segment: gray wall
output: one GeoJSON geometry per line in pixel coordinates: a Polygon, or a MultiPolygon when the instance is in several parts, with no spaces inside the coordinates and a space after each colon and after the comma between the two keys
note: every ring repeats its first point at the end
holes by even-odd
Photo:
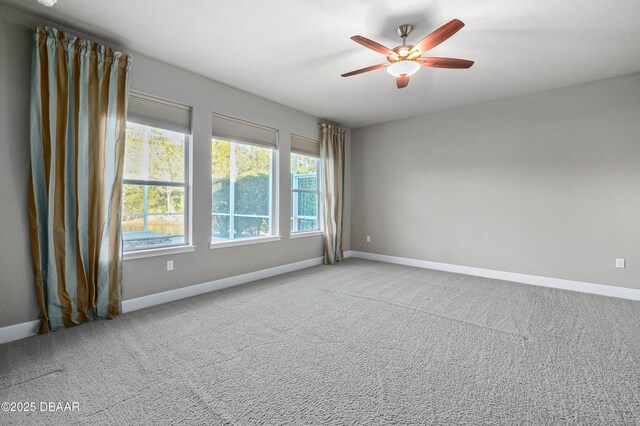
{"type": "MultiPolygon", "coordinates": [[[[134,52],[131,89],[184,103],[194,107],[193,130],[193,221],[195,252],[183,254],[124,261],[124,300],[294,262],[322,256],[322,242],[319,236],[289,240],[290,178],[289,173],[290,133],[318,138],[317,118],[146,57],[134,52]],[[283,241],[209,250],[211,198],[210,166],[211,115],[213,111],[243,118],[279,129],[279,181],[280,189],[278,221],[283,241]],[[169,258],[174,260],[174,271],[166,272],[166,262],[169,258]]],[[[27,201],[29,170],[29,90],[33,26],[39,19],[0,4],[0,168],[0,294],[0,327],[37,319],[38,314],[33,283],[29,245],[28,211],[27,201]]],[[[350,217],[347,211],[345,235],[348,249],[350,217]]],[[[347,175],[347,205],[350,181],[347,175]]]]}
{"type": "Polygon", "coordinates": [[[640,73],[604,81],[352,130],[352,147],[352,249],[363,251],[461,265],[626,287],[640,288],[640,73]],[[616,257],[627,258],[627,269],[615,269],[616,257]],[[366,243],[366,235],[371,235],[371,243],[366,243]]]}

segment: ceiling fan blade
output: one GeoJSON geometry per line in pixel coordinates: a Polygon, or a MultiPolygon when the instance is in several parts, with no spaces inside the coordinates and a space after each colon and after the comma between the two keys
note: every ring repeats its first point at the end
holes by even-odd
{"type": "Polygon", "coordinates": [[[397,57],[398,55],[390,49],[376,42],[366,38],[359,35],[356,35],[351,37],[352,40],[370,49],[388,56],[397,57]]]}
{"type": "Polygon", "coordinates": [[[341,75],[343,77],[347,77],[372,71],[376,70],[387,66],[391,64],[387,62],[387,63],[375,65],[360,69],[346,73],[341,75]]]}
{"type": "Polygon", "coordinates": [[[453,20],[444,25],[428,35],[417,44],[410,50],[409,54],[418,51],[422,54],[440,44],[449,38],[461,29],[465,24],[461,21],[457,19],[453,19],[453,20]]]}
{"type": "Polygon", "coordinates": [[[470,68],[474,63],[474,61],[467,60],[461,59],[450,58],[432,57],[427,57],[425,58],[420,58],[416,61],[425,66],[439,68],[464,69],[470,68]]]}
{"type": "Polygon", "coordinates": [[[408,75],[402,74],[404,75],[399,76],[396,78],[397,88],[399,89],[404,88],[408,86],[410,77],[408,75]]]}

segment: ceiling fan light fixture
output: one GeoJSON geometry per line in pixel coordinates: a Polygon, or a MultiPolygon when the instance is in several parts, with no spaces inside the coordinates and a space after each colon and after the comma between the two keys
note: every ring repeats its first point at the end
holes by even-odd
{"type": "Polygon", "coordinates": [[[387,72],[393,76],[398,77],[403,75],[410,76],[416,73],[420,68],[420,64],[414,61],[406,60],[402,60],[397,62],[393,63],[387,67],[387,72]]]}
{"type": "Polygon", "coordinates": [[[409,54],[409,49],[406,47],[402,47],[398,50],[398,54],[402,57],[404,58],[405,57],[409,54]]]}
{"type": "Polygon", "coordinates": [[[416,59],[421,56],[421,52],[417,50],[415,50],[407,56],[407,59],[411,60],[416,59]]]}

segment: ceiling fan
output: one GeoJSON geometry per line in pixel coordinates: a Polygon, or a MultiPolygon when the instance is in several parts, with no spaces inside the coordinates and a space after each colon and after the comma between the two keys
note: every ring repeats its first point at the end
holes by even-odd
{"type": "Polygon", "coordinates": [[[421,55],[437,46],[452,36],[464,26],[464,22],[454,19],[423,38],[417,45],[406,45],[406,38],[413,29],[413,25],[400,25],[396,31],[403,41],[401,46],[390,49],[376,42],[356,34],[351,39],[368,48],[387,56],[388,62],[356,70],[342,75],[343,78],[387,67],[388,73],[396,77],[396,82],[399,89],[407,87],[410,76],[414,74],[423,66],[439,68],[466,69],[470,68],[474,63],[473,61],[461,59],[434,57],[421,57],[421,55]]]}

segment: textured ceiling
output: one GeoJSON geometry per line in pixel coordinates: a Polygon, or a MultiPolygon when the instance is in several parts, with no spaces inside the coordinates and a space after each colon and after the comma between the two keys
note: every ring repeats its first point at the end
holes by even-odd
{"type": "Polygon", "coordinates": [[[640,0],[585,1],[581,0],[289,0],[182,0],[61,0],[52,8],[43,7],[34,0],[1,0],[6,3],[113,42],[135,51],[319,117],[343,123],[353,128],[503,98],[561,87],[640,71],[640,0]],[[467,27],[432,51],[429,55],[465,58],[477,61],[471,70],[423,69],[413,77],[407,89],[398,90],[392,77],[382,70],[348,78],[340,78],[342,73],[384,61],[384,57],[351,41],[350,36],[360,34],[392,47],[401,42],[395,33],[395,26],[405,23],[413,24],[415,28],[408,41],[412,44],[452,18],[462,19],[467,27]]]}

